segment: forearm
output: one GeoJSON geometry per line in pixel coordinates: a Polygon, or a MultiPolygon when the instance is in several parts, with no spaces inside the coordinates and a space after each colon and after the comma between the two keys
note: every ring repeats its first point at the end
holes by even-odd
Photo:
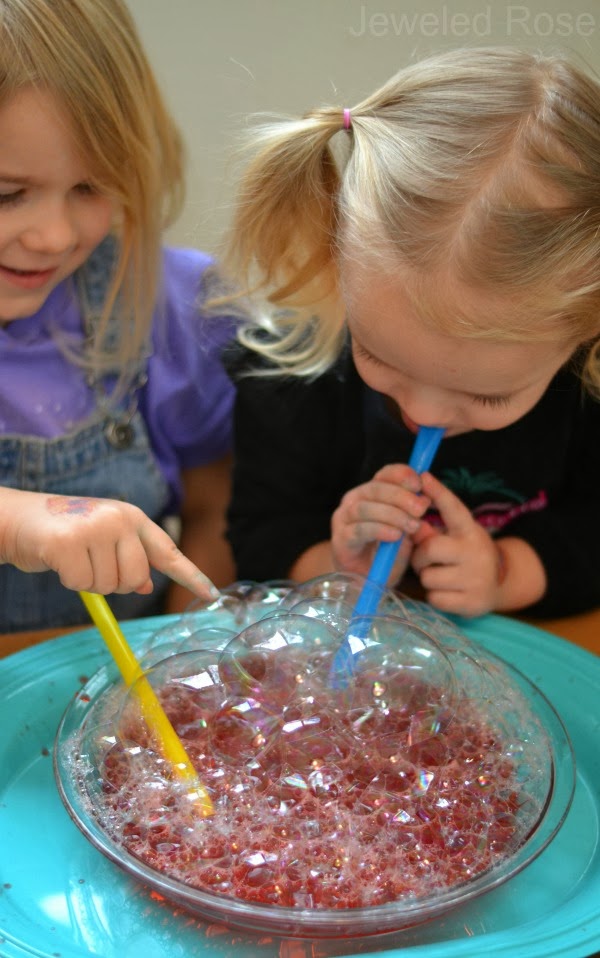
{"type": "Polygon", "coordinates": [[[294,562],[289,571],[289,578],[301,582],[331,572],[334,568],[333,559],[330,540],[326,540],[315,544],[306,549],[294,562]]]}
{"type": "Polygon", "coordinates": [[[547,586],[547,576],[541,560],[533,548],[524,539],[507,537],[496,541],[499,557],[499,567],[497,597],[493,611],[502,612],[518,611],[536,603],[544,596],[547,586]]]}

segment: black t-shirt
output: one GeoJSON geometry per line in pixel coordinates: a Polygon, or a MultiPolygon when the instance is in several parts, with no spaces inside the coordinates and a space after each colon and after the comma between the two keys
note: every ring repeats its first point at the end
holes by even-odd
{"type": "MultiPolygon", "coordinates": [[[[261,365],[256,354],[237,346],[225,357],[229,372],[236,383],[234,488],[230,507],[228,535],[234,551],[239,577],[262,581],[286,577],[294,561],[311,545],[330,538],[330,519],[345,492],[368,479],[386,463],[407,463],[415,436],[387,410],[385,398],[367,387],[357,374],[350,351],[346,349],[334,367],[313,381],[300,377],[261,377],[250,373],[261,365]]],[[[495,537],[516,536],[528,542],[542,559],[549,580],[545,597],[527,612],[545,616],[572,614],[600,605],[600,404],[585,393],[575,372],[566,367],[557,374],[536,406],[516,423],[496,431],[474,431],[443,440],[431,471],[469,507],[480,523],[495,537]]]]}

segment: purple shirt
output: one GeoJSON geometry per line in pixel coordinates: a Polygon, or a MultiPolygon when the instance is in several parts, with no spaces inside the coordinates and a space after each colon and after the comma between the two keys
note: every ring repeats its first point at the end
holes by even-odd
{"type": "MultiPolygon", "coordinates": [[[[153,351],[147,366],[147,382],[138,393],[138,402],[160,468],[172,491],[174,509],[180,502],[180,470],[209,463],[224,456],[231,448],[231,417],[234,389],[219,361],[220,349],[234,334],[234,322],[228,317],[207,318],[199,310],[200,278],[212,259],[197,250],[168,248],[164,250],[163,301],[155,313],[152,336],[153,351]]],[[[64,356],[56,336],[64,336],[68,342],[80,343],[83,335],[81,314],[66,282],[54,289],[38,313],[0,328],[0,437],[9,435],[54,438],[74,431],[95,412],[95,396],[80,368],[64,356]]]]}

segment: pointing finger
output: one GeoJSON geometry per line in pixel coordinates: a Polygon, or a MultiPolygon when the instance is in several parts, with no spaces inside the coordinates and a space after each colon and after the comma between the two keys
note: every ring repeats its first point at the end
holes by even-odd
{"type": "Polygon", "coordinates": [[[170,577],[174,581],[188,589],[194,594],[202,598],[215,599],[220,596],[219,590],[201,570],[182,553],[168,534],[152,523],[140,529],[139,534],[150,563],[154,568],[170,577]]]}
{"type": "Polygon", "coordinates": [[[421,477],[424,491],[438,510],[448,533],[458,535],[466,534],[470,529],[474,521],[472,514],[460,499],[430,473],[423,473],[421,477]]]}

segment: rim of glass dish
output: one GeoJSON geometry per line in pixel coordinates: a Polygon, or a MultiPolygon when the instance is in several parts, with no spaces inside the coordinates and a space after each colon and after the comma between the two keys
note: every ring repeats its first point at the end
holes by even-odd
{"type": "Polygon", "coordinates": [[[543,809],[530,834],[512,856],[504,862],[433,897],[399,899],[393,902],[359,908],[337,909],[311,909],[244,901],[235,897],[201,890],[153,869],[130,853],[108,834],[86,806],[84,793],[65,763],[67,747],[82,729],[83,722],[105,692],[114,684],[116,676],[113,664],[100,668],[78,692],[68,705],[58,726],[53,749],[54,774],[60,797],[70,817],[93,846],[127,873],[169,899],[199,915],[234,926],[301,937],[333,937],[351,934],[365,936],[394,931],[434,918],[493,890],[518,874],[540,855],[553,839],[564,822],[573,801],[576,777],[575,757],[571,740],[559,714],[544,693],[516,667],[486,649],[486,656],[497,661],[519,684],[546,733],[551,748],[552,772],[550,789],[543,809]]]}

